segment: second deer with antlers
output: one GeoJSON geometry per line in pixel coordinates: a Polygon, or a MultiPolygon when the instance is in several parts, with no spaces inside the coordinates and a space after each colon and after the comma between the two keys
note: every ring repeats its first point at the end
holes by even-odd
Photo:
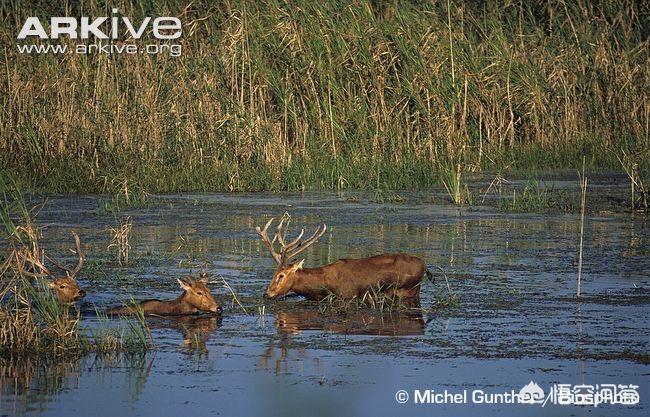
{"type": "Polygon", "coordinates": [[[291,293],[300,295],[312,300],[320,300],[332,294],[344,299],[363,298],[371,294],[379,292],[391,296],[413,299],[419,299],[420,283],[425,274],[432,280],[432,276],[422,259],[402,253],[388,253],[362,259],[341,259],[331,264],[315,268],[303,268],[304,260],[294,263],[289,261],[321,238],[327,229],[326,224],[318,228],[310,237],[303,241],[304,229],[290,242],[286,241],[286,225],[289,219],[286,214],[280,222],[273,238],[269,237],[268,231],[274,219],[270,219],[263,228],[256,227],[256,232],[266,244],[278,267],[265,293],[266,297],[272,299],[291,293]],[[278,253],[275,248],[277,242],[280,246],[278,253]]]}
{"type": "Polygon", "coordinates": [[[45,253],[42,256],[36,240],[35,244],[35,248],[33,252],[25,251],[20,252],[20,256],[27,262],[31,264],[36,268],[41,270],[41,273],[35,273],[23,270],[20,272],[30,277],[41,277],[48,276],[53,280],[47,282],[50,287],[54,289],[58,300],[64,304],[72,304],[78,300],[86,296],[86,292],[77,286],[76,275],[81,269],[84,263],[84,256],[81,250],[81,245],[79,236],[73,231],[72,232],[75,242],[76,252],[78,259],[77,265],[72,268],[65,267],[45,253]],[[60,269],[65,272],[65,276],[57,276],[39,259],[41,256],[47,259],[60,269]]]}

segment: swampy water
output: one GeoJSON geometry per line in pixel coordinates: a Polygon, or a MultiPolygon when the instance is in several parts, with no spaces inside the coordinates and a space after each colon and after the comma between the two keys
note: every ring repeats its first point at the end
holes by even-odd
{"type": "Polygon", "coordinates": [[[0,415],[51,416],[73,415],[94,416],[362,416],[489,415],[628,416],[647,415],[649,409],[650,237],[647,217],[607,212],[586,216],[581,298],[576,298],[580,216],[576,213],[535,214],[507,213],[481,206],[461,208],[439,203],[426,193],[400,193],[384,201],[376,195],[359,193],[308,194],[212,194],[149,196],[144,206],[119,209],[111,197],[50,197],[35,218],[38,224],[46,227],[42,243],[55,257],[73,257],[70,230],[78,231],[88,260],[78,282],[89,294],[79,305],[83,329],[105,326],[94,312],[133,299],[174,298],[181,293],[175,278],[204,271],[211,274],[213,293],[224,309],[223,317],[161,318],[147,319],[156,347],[145,354],[90,355],[72,359],[33,358],[2,358],[0,381],[0,415]],[[362,257],[384,252],[405,252],[425,258],[437,281],[422,283],[421,311],[394,311],[309,302],[295,296],[272,302],[261,297],[276,266],[253,228],[288,211],[294,231],[303,226],[308,233],[324,222],[329,230],[319,243],[303,253],[309,267],[348,257],[362,257]],[[113,231],[130,218],[129,265],[117,266],[117,248],[111,245],[113,231]],[[458,297],[447,304],[450,291],[458,297]]]}

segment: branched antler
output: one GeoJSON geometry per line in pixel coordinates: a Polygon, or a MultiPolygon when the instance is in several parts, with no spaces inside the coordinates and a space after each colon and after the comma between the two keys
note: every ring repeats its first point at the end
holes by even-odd
{"type": "Polygon", "coordinates": [[[286,265],[288,261],[318,241],[323,236],[327,229],[326,223],[321,227],[319,226],[315,232],[310,237],[303,241],[304,229],[301,230],[298,236],[289,242],[286,241],[288,223],[290,223],[290,217],[286,212],[280,221],[272,240],[269,236],[268,230],[275,219],[271,218],[265,225],[263,229],[258,226],[255,228],[257,234],[261,236],[262,240],[266,243],[273,258],[279,266],[286,265]],[[275,242],[280,243],[280,249],[279,254],[275,249],[275,242]]]}
{"type": "MultiPolygon", "coordinates": [[[[39,258],[41,256],[41,252],[36,242],[35,247],[36,249],[34,253],[24,250],[19,252],[24,261],[31,264],[43,272],[39,274],[23,270],[22,273],[32,277],[41,277],[46,275],[53,279],[57,279],[56,275],[47,267],[44,264],[39,258]]],[[[80,239],[76,232],[72,231],[72,234],[75,240],[76,251],[78,258],[78,262],[76,266],[71,269],[62,265],[54,259],[43,253],[43,257],[46,258],[61,270],[65,271],[67,277],[74,278],[84,265],[84,257],[81,248],[80,239]]]]}

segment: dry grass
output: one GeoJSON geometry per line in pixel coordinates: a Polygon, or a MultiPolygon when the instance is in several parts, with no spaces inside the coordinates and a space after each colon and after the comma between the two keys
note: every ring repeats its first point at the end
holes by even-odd
{"type": "Polygon", "coordinates": [[[111,243],[108,245],[108,249],[117,248],[117,263],[121,266],[129,266],[129,257],[131,246],[129,240],[132,227],[132,221],[130,216],[127,216],[123,219],[122,219],[119,226],[114,228],[109,228],[109,232],[111,233],[112,237],[111,243]]]}

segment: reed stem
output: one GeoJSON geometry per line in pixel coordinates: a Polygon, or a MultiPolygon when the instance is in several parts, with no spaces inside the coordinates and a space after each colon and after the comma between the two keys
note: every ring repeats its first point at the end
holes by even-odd
{"type": "Polygon", "coordinates": [[[580,178],[581,195],[580,210],[581,219],[580,222],[579,250],[578,266],[577,283],[577,288],[576,293],[577,297],[581,297],[581,281],[583,262],[583,250],[584,228],[585,218],[586,204],[587,182],[587,178],[585,172],[584,157],[583,159],[583,169],[580,178]]]}

